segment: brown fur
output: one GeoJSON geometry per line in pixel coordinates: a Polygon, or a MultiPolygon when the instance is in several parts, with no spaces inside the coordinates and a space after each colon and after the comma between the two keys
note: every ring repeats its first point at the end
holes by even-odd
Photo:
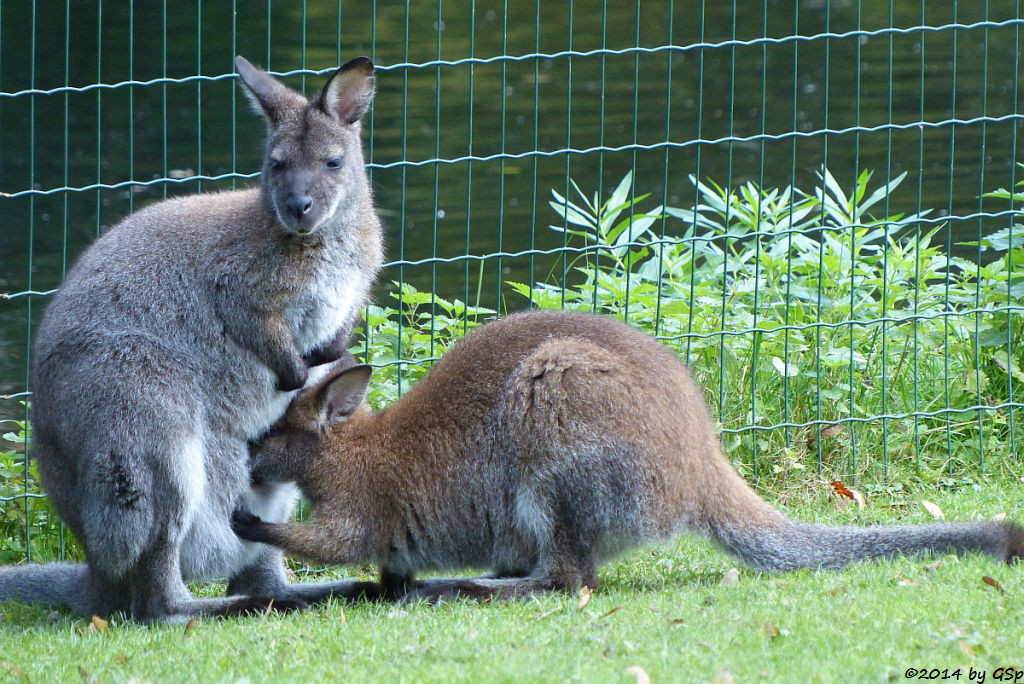
{"type": "Polygon", "coordinates": [[[734,470],[719,445],[701,393],[681,362],[663,345],[619,321],[588,314],[546,311],[518,314],[482,327],[460,342],[401,400],[375,415],[360,405],[370,371],[364,366],[336,371],[298,395],[277,426],[278,431],[255,448],[254,475],[271,481],[295,479],[316,510],[311,524],[268,524],[242,512],[236,513],[235,529],[244,538],[270,543],[302,556],[332,563],[379,562],[394,595],[411,586],[414,571],[478,566],[494,568],[495,577],[423,582],[410,596],[437,599],[454,596],[514,598],[548,590],[596,585],[596,564],[640,544],[688,530],[707,534],[754,567],[782,570],[798,567],[840,567],[852,560],[907,552],[983,550],[1007,561],[1019,555],[1022,532],[1011,524],[983,523],[861,528],[826,527],[792,522],[765,503],[734,470]]]}

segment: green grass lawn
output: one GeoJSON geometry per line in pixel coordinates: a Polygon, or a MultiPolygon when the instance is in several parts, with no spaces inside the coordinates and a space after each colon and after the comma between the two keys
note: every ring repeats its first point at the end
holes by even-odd
{"type": "MultiPolygon", "coordinates": [[[[105,632],[91,628],[89,619],[16,604],[0,605],[0,681],[35,680],[256,681],[638,681],[637,666],[653,681],[901,681],[910,667],[967,680],[973,671],[995,682],[998,668],[1024,666],[1024,565],[1009,567],[983,556],[900,559],[882,563],[861,563],[841,572],[799,572],[774,576],[741,569],[734,582],[722,581],[737,564],[702,539],[685,537],[669,544],[641,550],[601,569],[601,585],[584,606],[579,596],[553,596],[517,603],[423,605],[327,604],[300,614],[233,620],[204,619],[191,626],[143,626],[113,618],[105,632]]],[[[840,509],[823,495],[790,499],[786,512],[801,519],[835,523],[928,522],[933,518],[919,503],[923,498],[937,504],[951,520],[985,519],[1001,512],[1024,521],[1024,482],[1005,479],[996,484],[869,495],[865,510],[852,503],[840,509]]]]}

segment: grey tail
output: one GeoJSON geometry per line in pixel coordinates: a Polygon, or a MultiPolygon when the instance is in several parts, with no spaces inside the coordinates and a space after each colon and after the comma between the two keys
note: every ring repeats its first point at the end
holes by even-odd
{"type": "Polygon", "coordinates": [[[67,606],[79,613],[88,615],[93,611],[94,598],[91,594],[88,568],[86,564],[54,563],[39,564],[30,563],[16,566],[0,567],[0,602],[11,600],[27,604],[38,603],[54,606],[67,606]]]}
{"type": "Polygon", "coordinates": [[[753,568],[774,571],[783,571],[801,568],[841,568],[854,561],[907,555],[982,552],[1009,564],[1024,558],[1024,529],[1011,522],[974,522],[887,526],[829,526],[792,521],[776,513],[776,516],[765,516],[753,524],[730,521],[711,526],[711,536],[726,550],[753,568]]]}

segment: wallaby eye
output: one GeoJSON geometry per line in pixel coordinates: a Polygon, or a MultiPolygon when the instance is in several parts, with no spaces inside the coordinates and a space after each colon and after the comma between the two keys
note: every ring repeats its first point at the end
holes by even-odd
{"type": "Polygon", "coordinates": [[[343,157],[338,156],[330,158],[326,162],[326,167],[333,170],[340,169],[344,165],[344,161],[343,157]]]}
{"type": "Polygon", "coordinates": [[[271,158],[269,161],[269,169],[272,171],[280,171],[284,169],[286,165],[284,161],[279,159],[271,158]]]}

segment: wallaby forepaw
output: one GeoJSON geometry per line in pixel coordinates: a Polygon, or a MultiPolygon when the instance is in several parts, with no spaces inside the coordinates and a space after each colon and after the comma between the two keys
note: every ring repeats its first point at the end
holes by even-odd
{"type": "Polygon", "coordinates": [[[334,363],[344,358],[347,360],[342,364],[338,364],[348,367],[357,363],[353,355],[344,346],[326,345],[315,349],[303,356],[303,359],[310,367],[334,363]]]}
{"type": "Polygon", "coordinates": [[[284,392],[296,390],[302,388],[305,384],[308,378],[308,368],[304,364],[287,369],[286,371],[279,374],[277,381],[277,389],[284,392]]]}
{"type": "Polygon", "coordinates": [[[247,511],[236,509],[233,513],[231,519],[231,527],[233,532],[240,538],[248,541],[261,542],[266,542],[268,538],[266,531],[266,525],[259,517],[247,511]]]}

